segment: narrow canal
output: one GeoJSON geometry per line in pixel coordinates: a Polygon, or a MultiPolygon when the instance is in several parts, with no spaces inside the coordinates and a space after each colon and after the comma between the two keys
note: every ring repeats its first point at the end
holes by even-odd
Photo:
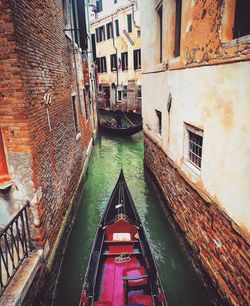
{"type": "Polygon", "coordinates": [[[129,188],[137,207],[140,216],[144,225],[150,244],[158,265],[163,285],[165,289],[168,302],[170,306],[180,306],[184,305],[201,306],[211,305],[208,295],[183,251],[181,246],[167,219],[164,215],[163,210],[160,204],[160,200],[154,187],[143,167],[143,135],[140,133],[128,139],[123,139],[99,135],[96,141],[80,206],[75,224],[72,231],[65,257],[63,261],[57,296],[56,306],[75,306],[79,304],[79,300],[81,289],[95,233],[100,217],[104,210],[118,177],[120,170],[122,164],[129,188]]]}

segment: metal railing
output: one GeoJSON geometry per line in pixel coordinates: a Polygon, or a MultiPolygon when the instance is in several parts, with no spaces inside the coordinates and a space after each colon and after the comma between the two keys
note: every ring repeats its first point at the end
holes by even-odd
{"type": "Polygon", "coordinates": [[[28,220],[28,211],[29,201],[18,213],[0,232],[0,296],[1,296],[15,274],[22,262],[28,255],[33,248],[31,241],[28,220]]]}

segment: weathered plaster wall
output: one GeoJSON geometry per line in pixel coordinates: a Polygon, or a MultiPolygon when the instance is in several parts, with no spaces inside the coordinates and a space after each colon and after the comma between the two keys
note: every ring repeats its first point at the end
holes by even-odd
{"type": "Polygon", "coordinates": [[[143,57],[142,62],[143,72],[156,71],[170,69],[181,69],[189,67],[232,62],[250,59],[250,52],[249,48],[250,40],[249,38],[232,41],[232,31],[234,19],[234,12],[235,0],[230,1],[220,0],[211,0],[207,1],[197,0],[182,1],[181,41],[181,48],[180,57],[174,57],[175,12],[175,0],[163,0],[163,60],[161,64],[159,61],[159,30],[158,17],[155,9],[158,1],[150,1],[142,0],[141,11],[141,25],[144,30],[142,33],[142,49],[147,51],[143,57]],[[151,31],[147,31],[148,27],[151,31]]]}
{"type": "Polygon", "coordinates": [[[250,193],[249,189],[250,155],[249,125],[250,111],[249,103],[250,93],[248,82],[250,75],[250,35],[232,41],[232,30],[234,11],[234,1],[202,1],[198,0],[182,1],[181,45],[180,56],[174,58],[175,0],[163,1],[163,61],[159,61],[159,22],[156,8],[158,1],[146,1],[142,2],[141,22],[142,30],[142,89],[144,129],[146,135],[145,148],[145,163],[155,176],[181,229],[191,245],[199,250],[202,263],[222,292],[233,305],[249,305],[248,295],[249,287],[246,269],[249,265],[249,237],[250,215],[249,205],[250,193]],[[189,124],[203,130],[202,162],[200,171],[191,166],[185,153],[186,142],[185,124],[189,124]],[[159,122],[155,110],[162,111],[162,135],[159,134],[159,122]],[[170,93],[172,97],[170,112],[167,108],[170,93]]]}
{"type": "Polygon", "coordinates": [[[143,75],[143,114],[145,129],[148,125],[155,133],[157,129],[157,118],[154,109],[162,110],[162,137],[153,135],[166,153],[186,175],[189,181],[195,184],[198,189],[206,194],[224,209],[240,225],[249,229],[250,220],[249,207],[250,192],[248,187],[250,166],[249,156],[250,152],[250,143],[249,138],[250,128],[249,121],[250,109],[249,104],[250,90],[245,81],[250,78],[250,63],[243,63],[215,66],[178,71],[148,75],[143,75]],[[185,163],[183,150],[184,144],[184,122],[189,123],[204,130],[202,165],[200,176],[195,175],[185,163]],[[170,113],[167,112],[167,103],[169,91],[172,95],[172,105],[170,113]]]}

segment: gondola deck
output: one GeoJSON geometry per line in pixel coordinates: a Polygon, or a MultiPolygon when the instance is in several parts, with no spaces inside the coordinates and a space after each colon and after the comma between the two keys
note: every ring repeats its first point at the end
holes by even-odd
{"type": "Polygon", "coordinates": [[[158,274],[142,225],[126,183],[122,169],[119,178],[98,228],[89,263],[81,298],[80,305],[109,306],[140,305],[150,306],[152,305],[167,306],[165,297],[158,274]]]}

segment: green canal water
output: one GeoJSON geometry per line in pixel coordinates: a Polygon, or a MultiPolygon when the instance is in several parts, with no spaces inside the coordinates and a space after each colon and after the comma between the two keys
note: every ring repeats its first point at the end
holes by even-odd
{"type": "Polygon", "coordinates": [[[74,306],[78,305],[83,281],[91,249],[97,226],[116,182],[122,165],[129,188],[144,226],[148,238],[159,269],[164,289],[170,306],[202,306],[211,305],[208,294],[203,287],[202,283],[196,274],[181,246],[163,211],[159,196],[143,166],[143,135],[140,133],[126,139],[99,135],[96,141],[85,184],[80,206],[63,262],[58,286],[56,306],[74,306]]]}

